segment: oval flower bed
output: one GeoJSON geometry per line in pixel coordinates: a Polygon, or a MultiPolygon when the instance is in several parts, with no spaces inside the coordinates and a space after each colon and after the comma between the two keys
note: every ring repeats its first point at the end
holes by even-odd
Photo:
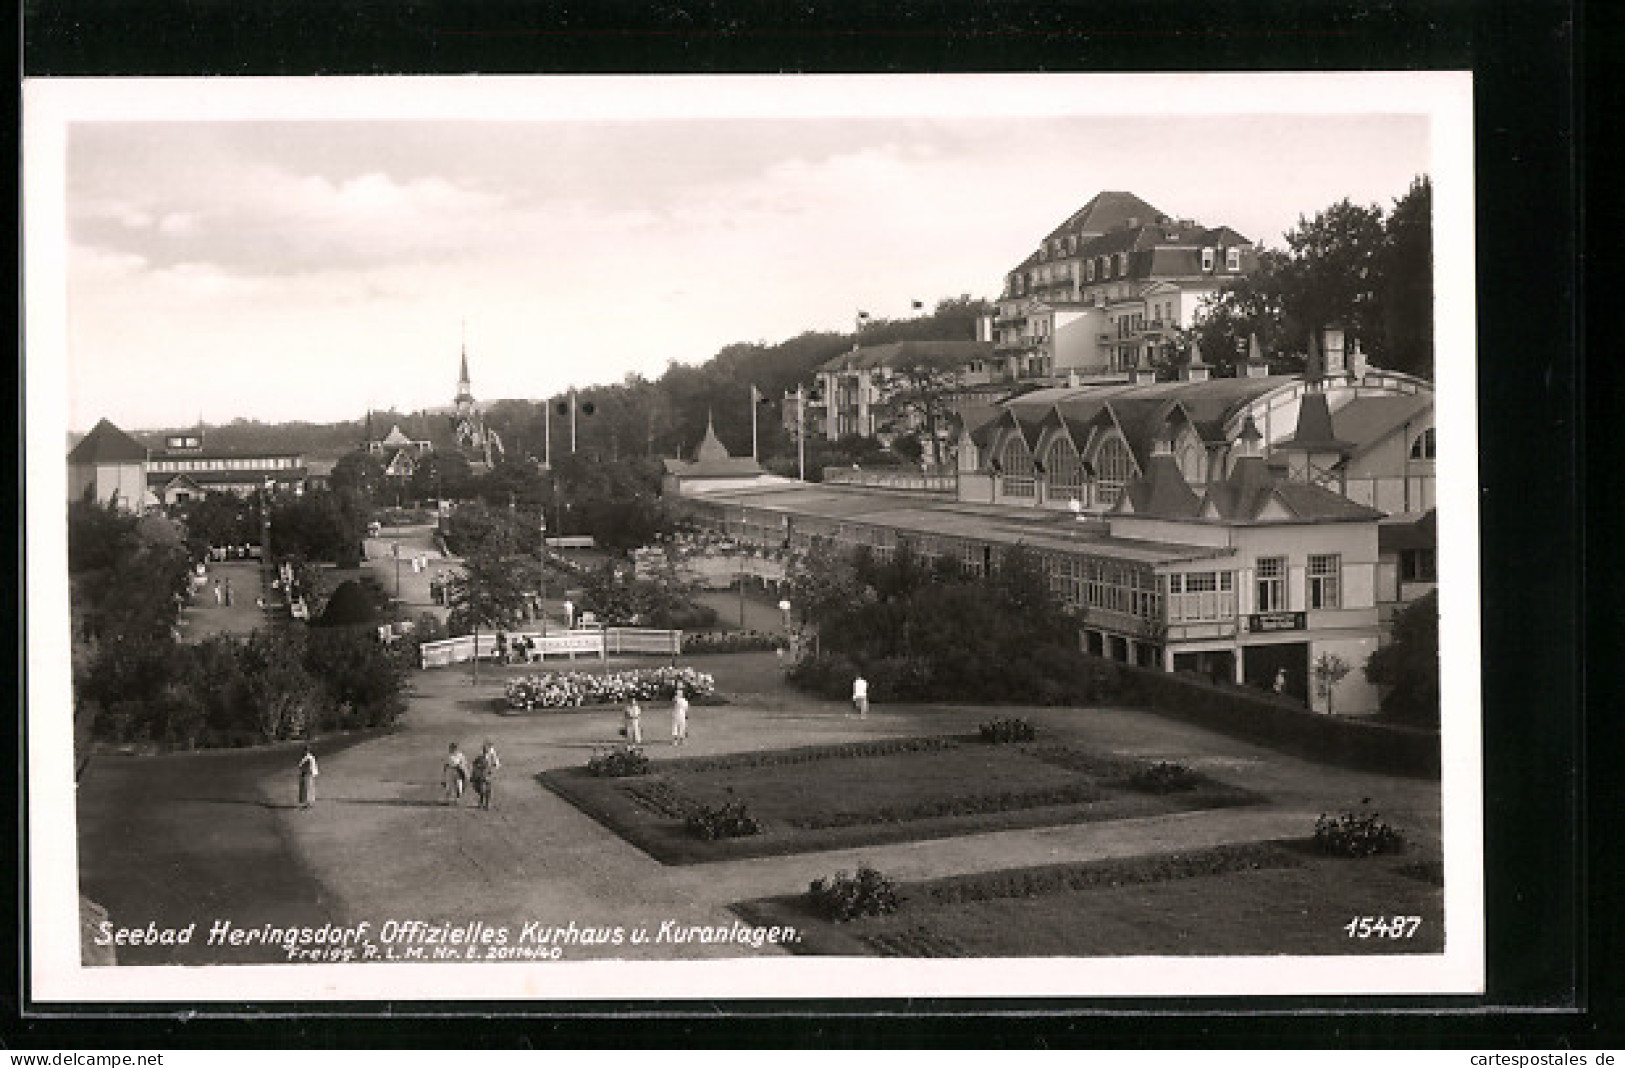
{"type": "Polygon", "coordinates": [[[516,709],[560,708],[625,702],[635,697],[640,700],[670,699],[679,684],[690,697],[704,697],[715,693],[715,682],[713,676],[688,668],[661,667],[609,673],[553,672],[516,678],[508,682],[506,692],[508,707],[516,709]]]}

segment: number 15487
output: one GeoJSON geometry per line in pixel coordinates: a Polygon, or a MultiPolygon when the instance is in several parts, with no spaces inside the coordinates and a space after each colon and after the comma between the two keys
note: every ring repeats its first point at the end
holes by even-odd
{"type": "Polygon", "coordinates": [[[1373,938],[1406,939],[1413,937],[1423,922],[1421,916],[1380,916],[1378,917],[1357,917],[1350,920],[1343,928],[1350,938],[1368,939],[1373,938]]]}

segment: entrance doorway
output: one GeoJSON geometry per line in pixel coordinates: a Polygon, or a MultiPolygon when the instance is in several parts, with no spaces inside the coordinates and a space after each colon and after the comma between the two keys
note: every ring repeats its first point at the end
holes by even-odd
{"type": "Polygon", "coordinates": [[[1291,642],[1271,645],[1249,646],[1244,651],[1244,676],[1246,684],[1266,690],[1273,690],[1278,673],[1285,671],[1284,694],[1307,704],[1308,692],[1309,645],[1305,642],[1291,642]]]}

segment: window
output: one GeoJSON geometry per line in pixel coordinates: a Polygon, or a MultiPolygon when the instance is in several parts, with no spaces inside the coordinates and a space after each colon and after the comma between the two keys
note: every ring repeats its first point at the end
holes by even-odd
{"type": "Polygon", "coordinates": [[[1214,270],[1215,264],[1215,250],[1212,248],[1203,248],[1201,254],[1201,269],[1205,272],[1210,272],[1214,270]]]}
{"type": "Polygon", "coordinates": [[[1410,458],[1414,460],[1434,460],[1436,451],[1435,428],[1429,426],[1413,443],[1410,450],[1410,458]]]}
{"type": "Polygon", "coordinates": [[[1114,505],[1120,496],[1124,487],[1133,478],[1133,460],[1121,438],[1114,436],[1105,441],[1097,452],[1095,465],[1097,470],[1096,499],[1101,506],[1108,507],[1114,505]]]}
{"type": "Polygon", "coordinates": [[[1094,281],[1096,277],[1096,265],[1094,260],[1090,259],[1087,263],[1086,272],[1087,280],[1094,281]]]}
{"type": "Polygon", "coordinates": [[[1128,256],[1126,252],[1121,252],[1117,254],[1118,260],[1118,276],[1121,277],[1127,275],[1128,265],[1128,256]]]}
{"type": "Polygon", "coordinates": [[[1287,609],[1286,588],[1286,559],[1282,557],[1259,558],[1256,564],[1256,599],[1255,610],[1259,613],[1281,611],[1287,609]]]}
{"type": "Polygon", "coordinates": [[[1223,571],[1170,575],[1169,581],[1168,619],[1169,623],[1196,621],[1212,621],[1232,619],[1236,613],[1233,572],[1223,571]]]}
{"type": "Polygon", "coordinates": [[[1307,572],[1308,586],[1308,601],[1310,609],[1334,609],[1340,607],[1340,556],[1336,554],[1309,555],[1307,572]]]}
{"type": "Polygon", "coordinates": [[[1034,497],[1035,491],[1033,457],[1025,442],[1017,435],[1013,435],[1006,444],[1002,452],[1003,490],[1005,495],[1015,497],[1034,497]]]}
{"type": "Polygon", "coordinates": [[[1225,262],[1227,271],[1239,271],[1241,266],[1240,261],[1241,249],[1232,247],[1226,250],[1226,258],[1225,262]]]}
{"type": "Polygon", "coordinates": [[[1082,498],[1084,485],[1083,468],[1075,447],[1069,438],[1063,436],[1057,438],[1048,450],[1046,462],[1053,494],[1058,497],[1075,497],[1082,498]]]}
{"type": "Polygon", "coordinates": [[[1402,551],[1400,560],[1401,564],[1401,580],[1405,582],[1437,582],[1436,548],[1423,548],[1402,551]]]}

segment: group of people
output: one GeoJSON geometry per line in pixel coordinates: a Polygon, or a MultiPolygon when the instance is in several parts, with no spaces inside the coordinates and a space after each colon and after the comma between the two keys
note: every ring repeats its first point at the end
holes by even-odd
{"type": "MultiPolygon", "coordinates": [[[[687,740],[687,725],[689,701],[682,687],[678,686],[675,691],[671,707],[671,739],[674,746],[685,744],[687,740]]],[[[641,723],[642,711],[638,701],[634,696],[625,708],[625,723],[621,732],[626,737],[628,744],[639,745],[643,744],[643,735],[641,723]]]]}
{"type": "Polygon", "coordinates": [[[498,632],[496,639],[496,656],[499,663],[506,664],[525,664],[531,661],[536,648],[536,642],[528,635],[522,634],[510,640],[505,632],[498,632]]]}
{"type": "Polygon", "coordinates": [[[461,803],[468,785],[472,785],[478,801],[477,808],[489,810],[492,806],[495,777],[502,764],[493,743],[487,740],[480,753],[471,763],[455,741],[450,743],[443,767],[444,799],[452,803],[461,803]]]}

